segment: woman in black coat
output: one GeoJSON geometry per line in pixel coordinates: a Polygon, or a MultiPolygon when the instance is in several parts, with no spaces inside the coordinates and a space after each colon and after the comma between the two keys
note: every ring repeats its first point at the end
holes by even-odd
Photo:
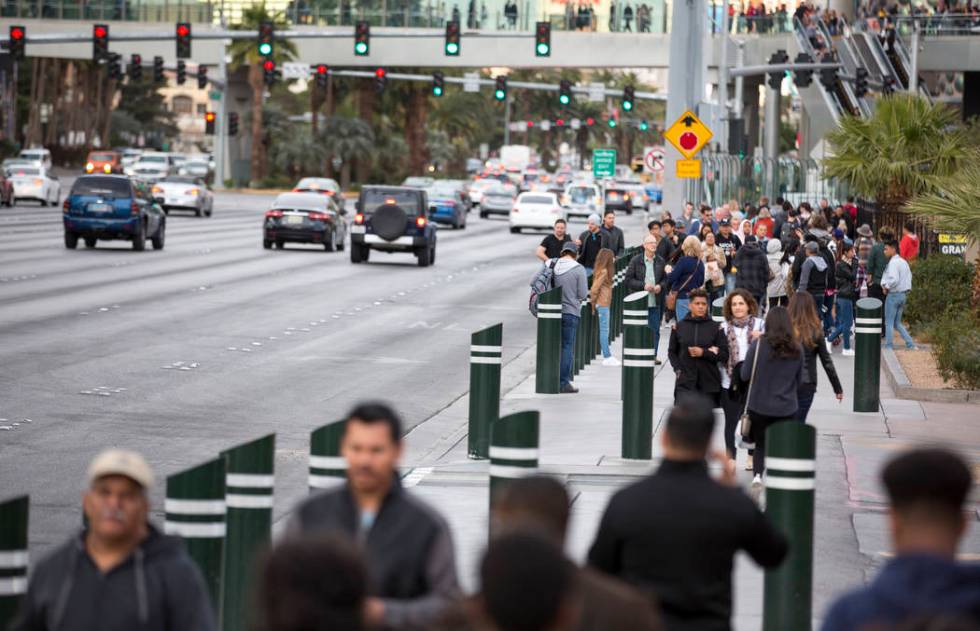
{"type": "Polygon", "coordinates": [[[797,342],[803,347],[805,362],[802,381],[797,394],[798,401],[797,420],[805,422],[817,389],[817,377],[816,360],[818,355],[839,402],[843,399],[843,390],[828,349],[828,345],[824,341],[822,325],[817,315],[815,303],[812,295],[806,292],[796,292],[790,299],[788,309],[797,342]]]}

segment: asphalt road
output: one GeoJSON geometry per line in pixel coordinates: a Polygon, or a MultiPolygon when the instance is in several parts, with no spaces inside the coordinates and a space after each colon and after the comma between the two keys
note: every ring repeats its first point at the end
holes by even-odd
{"type": "MultiPolygon", "coordinates": [[[[101,449],[114,444],[143,451],[161,478],[215,456],[222,449],[276,431],[277,462],[295,470],[287,496],[300,495],[310,430],[339,418],[357,400],[377,397],[394,403],[412,427],[444,408],[468,390],[468,345],[472,331],[503,321],[505,364],[534,343],[535,321],[526,311],[528,281],[536,266],[532,252],[542,235],[511,235],[503,218],[482,220],[473,211],[466,231],[440,230],[435,266],[419,269],[412,255],[373,253],[370,264],[351,265],[348,253],[327,253],[321,247],[293,245],[282,251],[261,248],[261,217],[272,196],[224,193],[217,196],[213,218],[170,215],[164,251],[133,252],[128,242],[102,242],[94,249],[65,250],[59,209],[26,204],[0,212],[0,473],[2,497],[31,494],[31,548],[36,554],[61,541],[80,520],[78,501],[88,460],[101,449]]],[[[162,483],[154,491],[154,506],[162,507],[162,483]]],[[[277,487],[277,513],[284,507],[277,487]]]]}

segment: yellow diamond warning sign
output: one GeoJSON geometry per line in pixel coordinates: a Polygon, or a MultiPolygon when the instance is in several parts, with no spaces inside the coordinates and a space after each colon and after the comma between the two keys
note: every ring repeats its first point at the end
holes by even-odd
{"type": "Polygon", "coordinates": [[[690,159],[700,151],[708,142],[713,134],[692,112],[687,111],[670,126],[664,134],[665,139],[673,145],[685,158],[690,159]]]}

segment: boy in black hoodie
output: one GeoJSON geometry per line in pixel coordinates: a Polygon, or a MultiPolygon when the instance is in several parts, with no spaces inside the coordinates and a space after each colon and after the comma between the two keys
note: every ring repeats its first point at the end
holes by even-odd
{"type": "Polygon", "coordinates": [[[684,392],[698,392],[712,399],[715,408],[720,406],[719,397],[721,390],[721,381],[718,366],[727,363],[729,351],[726,336],[721,330],[718,323],[713,321],[708,312],[708,298],[706,292],[702,287],[689,291],[689,313],[672,330],[669,344],[668,355],[671,366],[676,373],[675,400],[684,392]]]}

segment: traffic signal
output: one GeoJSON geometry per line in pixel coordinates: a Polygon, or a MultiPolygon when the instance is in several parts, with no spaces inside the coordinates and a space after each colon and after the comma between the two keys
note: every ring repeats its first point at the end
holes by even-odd
{"type": "MultiPolygon", "coordinates": [[[[820,70],[820,83],[828,90],[833,90],[837,82],[837,68],[825,68],[820,70]]],[[[832,54],[828,52],[821,56],[820,63],[834,63],[834,58],[832,54]]]]}
{"type": "Polygon", "coordinates": [[[179,22],[176,25],[176,57],[180,59],[191,58],[191,23],[179,22]]]}
{"type": "Polygon", "coordinates": [[[564,106],[569,105],[572,97],[571,84],[570,80],[562,79],[559,84],[559,103],[564,106]]]}
{"type": "Polygon", "coordinates": [[[8,48],[13,60],[18,61],[24,59],[25,55],[25,50],[26,30],[24,26],[9,26],[9,41],[8,48]]]}
{"type": "Polygon", "coordinates": [[[378,94],[383,93],[386,85],[386,70],[380,67],[375,69],[374,76],[375,74],[375,88],[378,94]]]}
{"type": "Polygon", "coordinates": [[[178,60],[176,68],[176,81],[178,85],[183,85],[186,81],[186,63],[182,60],[178,60]]]}
{"type": "Polygon", "coordinates": [[[314,66],[315,82],[316,87],[321,90],[325,90],[327,88],[328,80],[328,66],[325,64],[319,64],[314,66]]]}
{"type": "Polygon", "coordinates": [[[622,104],[622,109],[627,112],[632,111],[634,106],[634,87],[631,85],[626,85],[624,88],[622,104]]]}
{"type": "Polygon", "coordinates": [[[95,24],[93,27],[93,60],[100,61],[104,59],[108,56],[109,40],[109,27],[105,24],[95,24]]]}
{"type": "Polygon", "coordinates": [[[355,26],[354,51],[355,55],[360,56],[368,56],[370,43],[370,24],[366,21],[358,21],[355,26]]]}
{"type": "Polygon", "coordinates": [[[115,53],[110,53],[108,61],[108,75],[111,80],[121,81],[123,77],[121,62],[121,56],[115,53]]]}
{"type": "Polygon", "coordinates": [[[642,131],[647,131],[649,128],[648,122],[645,120],[641,120],[639,124],[639,130],[642,131]]]}
{"type": "Polygon", "coordinates": [[[535,33],[535,55],[539,57],[546,57],[550,56],[551,50],[551,26],[550,22],[537,22],[535,33]]]}
{"type": "Polygon", "coordinates": [[[208,111],[205,114],[205,135],[214,135],[215,131],[215,122],[216,116],[214,112],[208,111]]]}
{"type": "Polygon", "coordinates": [[[275,82],[277,78],[276,63],[271,59],[267,59],[262,62],[263,72],[263,78],[265,86],[272,86],[275,82]]]}
{"type": "Polygon", "coordinates": [[[202,65],[198,65],[197,76],[197,81],[198,89],[204,89],[207,87],[208,81],[207,75],[208,69],[206,65],[200,64],[202,65]]]}
{"type": "Polygon", "coordinates": [[[862,67],[856,69],[855,73],[854,92],[856,97],[862,98],[869,92],[868,79],[868,71],[862,67]]]}
{"type": "Polygon", "coordinates": [[[507,95],[507,78],[504,76],[497,76],[495,79],[495,83],[494,98],[499,101],[505,100],[507,95]]]}
{"type": "MultiPolygon", "coordinates": [[[[767,75],[767,79],[769,87],[779,90],[785,74],[781,72],[772,72],[767,75]]],[[[770,58],[769,63],[773,65],[784,64],[789,61],[789,57],[785,50],[779,49],[770,58]]]]}
{"type": "Polygon", "coordinates": [[[447,56],[459,56],[461,47],[460,44],[460,25],[458,21],[449,21],[446,25],[444,51],[447,56]]]}
{"type": "Polygon", "coordinates": [[[232,137],[237,136],[238,132],[239,124],[239,114],[236,112],[228,112],[227,116],[228,118],[228,135],[232,137]]]}
{"type": "Polygon", "coordinates": [[[273,48],[274,26],[272,22],[264,21],[259,24],[258,35],[258,52],[260,56],[267,58],[273,56],[273,48]]]}
{"type": "MultiPolygon", "coordinates": [[[[794,81],[798,88],[805,88],[811,85],[812,79],[813,71],[808,69],[802,69],[794,71],[794,81]]],[[[795,63],[802,64],[813,63],[812,57],[809,54],[801,52],[795,57],[795,63]]]]}
{"type": "Polygon", "coordinates": [[[444,93],[445,85],[444,74],[440,71],[435,71],[432,76],[433,78],[432,94],[436,97],[441,97],[444,93]]]}
{"type": "Polygon", "coordinates": [[[153,83],[162,83],[165,81],[164,68],[164,61],[162,56],[155,56],[153,60],[153,83]]]}
{"type": "Polygon", "coordinates": [[[130,81],[142,81],[142,58],[140,54],[132,54],[129,69],[130,81]]]}
{"type": "Polygon", "coordinates": [[[592,127],[595,123],[595,119],[592,117],[587,117],[585,121],[586,126],[588,127],[592,127]]]}
{"type": "Polygon", "coordinates": [[[610,114],[610,116],[607,123],[609,128],[614,128],[617,126],[617,122],[614,116],[610,114]]]}

